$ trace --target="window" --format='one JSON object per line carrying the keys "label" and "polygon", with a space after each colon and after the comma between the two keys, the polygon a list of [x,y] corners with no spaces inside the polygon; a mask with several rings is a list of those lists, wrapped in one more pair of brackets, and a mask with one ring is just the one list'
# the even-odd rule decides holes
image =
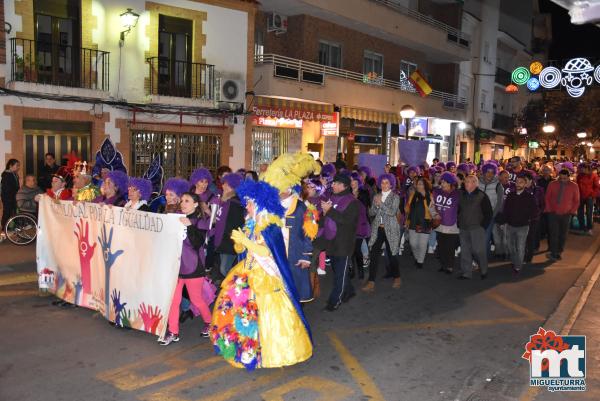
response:
{"label": "window", "polygon": [[363,71],[364,74],[374,73],[381,78],[383,75],[383,55],[367,50],[364,52]]}
{"label": "window", "polygon": [[489,63],[491,63],[489,58],[490,46],[489,42],[485,41],[484,44],[483,54],[483,58],[484,62]]}
{"label": "window", "polygon": [[158,55],[159,62],[158,73],[158,88],[159,94],[171,96],[190,97],[191,93],[191,76],[192,72],[191,65],[192,33],[192,21],[184,19],[162,15],[159,15],[159,32]]}
{"label": "window", "polygon": [[341,68],[342,64],[341,47],[339,44],[332,43],[324,41],[319,41],[319,64],[336,68]]}
{"label": "window", "polygon": [[480,106],[480,111],[484,112],[488,112],[487,107],[487,91],[483,90],[481,93],[480,98],[481,101]]}
{"label": "window", "polygon": [[402,79],[402,73],[404,73],[405,78],[409,78],[412,73],[417,70],[417,64],[412,63],[404,60],[402,60],[400,64],[401,77]]}
{"label": "window", "polygon": [[260,30],[261,29],[256,29],[255,32],[255,56],[258,55],[263,55],[264,53],[264,31]]}

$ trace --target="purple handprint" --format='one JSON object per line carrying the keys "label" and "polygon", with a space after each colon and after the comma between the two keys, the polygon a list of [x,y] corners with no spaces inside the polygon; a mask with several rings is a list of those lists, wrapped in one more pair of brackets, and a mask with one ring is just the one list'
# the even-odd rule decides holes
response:
{"label": "purple handprint", "polygon": [[102,253],[105,266],[105,315],[108,320],[110,320],[109,293],[110,295],[110,271],[114,263],[119,256],[125,251],[119,250],[113,253],[111,249],[112,242],[113,236],[113,228],[111,228],[107,238],[106,225],[103,225],[101,233],[101,237],[102,238],[98,237],[98,241],[102,249]]}
{"label": "purple handprint", "polygon": [[121,313],[127,303],[125,302],[121,304],[120,297],[120,290],[118,293],[116,289],[113,289],[112,298],[114,308],[115,312],[115,325],[119,327],[123,327],[123,324],[121,320]]}
{"label": "purple handprint", "polygon": [[146,307],[145,303],[142,303],[139,308],[139,314],[142,319],[144,323],[144,330],[153,334],[156,334],[157,327],[161,320],[162,320],[162,316],[158,306],[154,308],[151,306]]}
{"label": "purple handprint", "polygon": [[80,260],[81,272],[81,280],[83,287],[84,294],[91,294],[91,262],[95,249],[96,243],[90,244],[89,239],[89,224],[82,219],[76,224],[77,229],[74,233],[78,241],[78,251]]}

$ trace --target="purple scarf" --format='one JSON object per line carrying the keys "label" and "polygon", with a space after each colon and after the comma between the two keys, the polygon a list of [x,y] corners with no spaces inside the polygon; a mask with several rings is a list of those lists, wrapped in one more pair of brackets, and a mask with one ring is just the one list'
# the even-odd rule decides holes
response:
{"label": "purple scarf", "polygon": [[[344,211],[352,201],[356,200],[352,194],[353,193],[347,193],[343,195],[332,195],[330,199],[333,208],[340,212]],[[337,233],[337,226],[334,220],[329,217],[325,216],[324,225],[319,231],[318,236],[324,236],[328,240],[333,240]]]}

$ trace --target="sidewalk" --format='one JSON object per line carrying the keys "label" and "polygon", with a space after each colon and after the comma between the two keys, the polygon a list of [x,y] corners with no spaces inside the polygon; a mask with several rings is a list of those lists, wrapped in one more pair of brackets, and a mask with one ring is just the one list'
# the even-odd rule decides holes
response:
{"label": "sidewalk", "polygon": [[14,245],[7,240],[0,243],[0,273],[13,272],[17,271],[26,272],[36,272],[36,245],[35,243],[25,246],[18,246]]}

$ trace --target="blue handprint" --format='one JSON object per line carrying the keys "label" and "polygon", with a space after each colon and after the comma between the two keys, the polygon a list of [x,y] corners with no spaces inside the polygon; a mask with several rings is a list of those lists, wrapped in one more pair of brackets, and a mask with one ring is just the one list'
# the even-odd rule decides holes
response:
{"label": "blue handprint", "polygon": [[56,281],[55,293],[56,293],[65,285],[66,281],[64,277],[59,270],[57,273],[56,279],[55,283]]}
{"label": "blue handprint", "polygon": [[123,327],[123,325],[121,319],[121,313],[124,309],[124,308],[127,303],[125,302],[121,304],[120,297],[120,290],[118,293],[116,289],[113,289],[112,297],[111,297],[113,302],[115,313],[115,325],[118,327]]}
{"label": "blue handprint", "polygon": [[103,258],[105,266],[105,313],[106,318],[110,321],[110,306],[109,302],[110,286],[110,271],[114,263],[119,256],[125,251],[119,250],[113,253],[111,249],[113,234],[113,228],[111,228],[107,238],[106,229],[106,225],[103,225],[101,233],[101,237],[98,237],[98,241],[101,246]]}
{"label": "blue handprint", "polygon": [[72,283],[74,288],[75,288],[75,295],[74,302],[77,306],[82,304],[82,300],[80,298],[83,285],[81,281],[81,277],[79,276],[78,276],[76,281]]}

